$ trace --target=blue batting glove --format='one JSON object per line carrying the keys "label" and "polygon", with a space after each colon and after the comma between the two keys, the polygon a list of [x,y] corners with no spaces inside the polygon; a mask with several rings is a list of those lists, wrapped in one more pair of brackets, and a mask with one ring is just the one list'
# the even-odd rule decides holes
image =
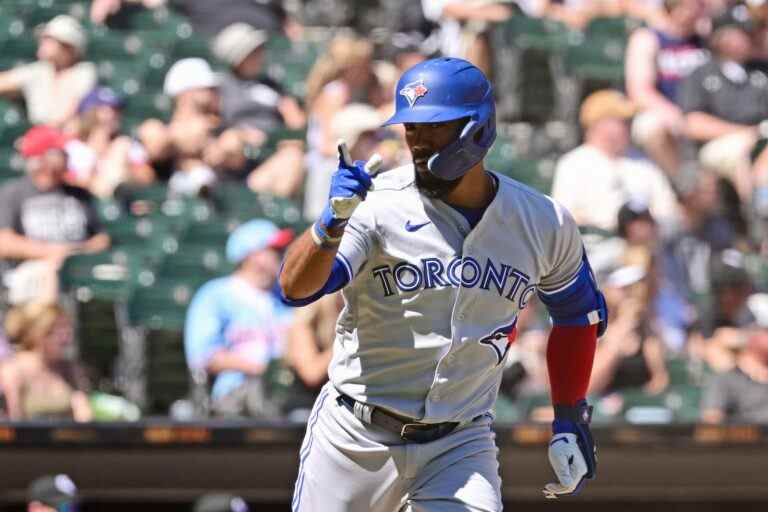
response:
{"label": "blue batting glove", "polygon": [[346,145],[343,141],[338,144],[339,156],[339,165],[332,177],[328,203],[322,212],[315,228],[322,236],[328,228],[344,227],[355,209],[373,187],[372,175],[381,163],[381,157],[375,155],[367,162],[359,160],[352,162]]}
{"label": "blue batting glove", "polygon": [[592,412],[592,407],[587,405],[586,400],[581,400],[574,406],[555,406],[555,419],[552,424],[553,430],[553,436],[549,445],[548,456],[551,465],[559,482],[546,484],[543,493],[546,498],[551,499],[578,494],[586,481],[595,478],[597,462],[596,457],[596,447],[589,428]]}

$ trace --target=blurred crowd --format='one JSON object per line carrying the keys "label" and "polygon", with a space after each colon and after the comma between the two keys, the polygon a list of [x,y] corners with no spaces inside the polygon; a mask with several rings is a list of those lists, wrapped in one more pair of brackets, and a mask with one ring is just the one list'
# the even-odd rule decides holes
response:
{"label": "blurred crowd", "polygon": [[[574,136],[550,156],[555,162],[545,191],[571,211],[578,223],[610,313],[609,328],[599,344],[589,392],[596,405],[595,421],[672,422],[768,422],[768,2],[715,0],[488,0],[400,2],[203,0],[65,0],[59,14],[17,36],[37,41],[35,58],[0,69],[0,94],[24,113],[29,128],[12,145],[18,174],[0,183],[0,269],[2,284],[0,347],[0,414],[6,419],[135,419],[144,414],[170,414],[179,419],[207,416],[305,419],[316,393],[327,378],[337,316],[344,303],[337,294],[295,311],[281,304],[274,289],[282,252],[300,227],[315,218],[325,204],[339,137],[347,141],[354,160],[381,153],[385,170],[411,162],[398,128],[379,127],[392,109],[398,75],[417,62],[439,54],[467,58],[502,83],[501,52],[526,49],[502,46],[498,31],[517,22],[542,20],[562,33],[580,34],[600,20],[622,20],[629,29],[622,43],[623,80],[580,90],[576,112],[537,124],[499,112],[499,134],[516,134],[521,127],[559,126]],[[88,325],[78,325],[82,298],[61,285],[62,270],[77,257],[113,253],[122,247],[115,224],[162,215],[165,200],[206,205],[215,212],[232,208],[231,190],[251,191],[253,204],[270,196],[299,206],[303,218],[288,226],[273,218],[238,218],[220,248],[227,263],[215,276],[202,273],[184,304],[183,351],[190,386],[170,408],[159,412],[120,392],[126,373],[115,369],[109,386],[89,368],[79,336]],[[168,12],[183,19],[202,47],[168,62],[154,92],[168,108],[137,119],[130,106],[136,102],[116,81],[104,81],[90,36],[105,33],[131,40],[131,16],[167,16]],[[549,322],[542,306],[525,310],[508,362],[497,411],[500,421],[549,421],[545,351]],[[275,77],[280,53],[312,48],[307,66],[299,76]],[[116,361],[123,360],[137,331],[130,321],[119,323]],[[159,207],[147,206],[148,190],[163,192]],[[496,87],[500,104],[519,92]],[[117,205],[123,216],[109,218],[103,205]],[[526,182],[514,167],[497,169],[488,167]],[[528,68],[512,70],[524,79]]]}

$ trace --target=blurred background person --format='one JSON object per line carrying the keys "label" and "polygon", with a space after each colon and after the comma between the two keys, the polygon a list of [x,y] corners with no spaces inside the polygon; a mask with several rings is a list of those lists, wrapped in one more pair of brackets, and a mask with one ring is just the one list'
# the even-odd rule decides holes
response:
{"label": "blurred background person", "polygon": [[610,274],[605,282],[604,292],[609,310],[609,327],[598,346],[589,387],[589,394],[603,396],[629,389],[641,389],[648,394],[658,394],[668,386],[669,378],[665,364],[664,345],[657,332],[654,312],[652,306],[654,291],[651,255],[643,250],[634,250],[626,255],[622,266]]}
{"label": "blurred background person", "polygon": [[188,310],[184,330],[184,345],[189,368],[196,380],[212,379],[212,408],[215,414],[226,416],[260,416],[273,418],[280,415],[276,405],[269,400],[262,377],[272,359],[282,357],[285,346],[286,331],[291,318],[291,311],[283,305],[273,290],[280,266],[280,252],[293,239],[291,230],[280,230],[269,221],[260,219],[250,221],[240,226],[229,236],[226,247],[227,259],[238,267],[231,275],[208,282],[195,293]]}
{"label": "blurred background person", "polygon": [[688,76],[684,81],[680,90],[679,102],[685,114],[685,132],[690,139],[701,145],[699,159],[702,166],[732,181],[743,200],[750,198],[752,182],[750,171],[749,155],[760,135],[760,123],[768,118],[768,75],[758,70],[747,70],[746,65],[752,56],[751,35],[754,25],[745,6],[741,5],[728,10],[714,19],[708,43],[712,51],[711,59]]}
{"label": "blurred background person", "polygon": [[619,92],[611,90],[600,90],[588,96],[581,105],[579,120],[584,131],[584,141],[582,145],[565,154],[558,160],[553,180],[551,195],[570,211],[579,226],[590,226],[612,232],[616,231],[617,215],[620,207],[632,198],[646,202],[662,230],[670,228],[677,222],[678,208],[674,193],[665,176],[657,167],[648,161],[629,157],[627,153],[629,146],[629,123],[636,111],[635,105]]}
{"label": "blurred background person", "polygon": [[94,208],[92,195],[86,190],[68,185],[64,181],[67,170],[66,139],[57,129],[45,126],[38,126],[30,129],[19,142],[19,152],[25,160],[26,176],[9,181],[0,188],[0,259],[6,260],[6,268],[11,267],[18,276],[27,271],[32,279],[46,283],[39,291],[25,290],[27,286],[23,283],[16,287],[25,297],[40,300],[56,300],[57,280],[55,272],[68,255],[78,252],[92,253],[107,249],[110,245],[109,235],[105,233]]}
{"label": "blurred background person", "polygon": [[[284,130],[302,130],[306,123],[306,116],[295,98],[288,96],[279,84],[264,75],[265,44],[269,38],[269,34],[244,23],[236,23],[227,27],[218,34],[212,45],[214,54],[230,67],[221,77],[219,88],[221,99],[222,123],[225,128],[237,128],[245,144],[257,147],[264,145],[270,137],[274,137]],[[293,197],[301,186],[304,177],[303,158],[303,139],[292,137],[281,139],[277,144],[276,152],[255,169],[245,168],[250,188],[256,191],[270,192],[283,197]]]}
{"label": "blurred background person", "polygon": [[683,134],[685,123],[684,114],[678,104],[678,90],[683,79],[707,60],[707,54],[703,40],[696,31],[705,18],[706,6],[704,0],[665,0],[658,16],[654,17],[649,26],[637,28],[630,36],[626,53],[625,66],[626,88],[629,99],[636,104],[640,112],[634,119],[632,127],[632,137],[668,176],[677,175],[681,161],[679,137]]}
{"label": "blurred background person", "polygon": [[731,346],[735,361],[733,367],[722,373],[713,373],[705,383],[701,406],[702,421],[715,423],[730,422],[768,424],[768,314],[768,297],[763,294],[755,298],[763,303],[754,305],[757,316],[753,324],[743,329],[741,339]]}
{"label": "blurred background person", "polygon": [[97,79],[96,67],[92,63],[82,60],[87,44],[87,37],[83,28],[75,18],[67,15],[60,15],[49,21],[40,32],[37,54],[38,61],[20,66],[11,70],[0,72],[0,95],[10,95],[19,93],[23,95],[29,121],[35,124],[49,124],[62,127],[74,115],[81,100],[96,85]]}
{"label": "blurred background person", "polygon": [[110,197],[121,183],[129,183],[144,186],[155,182],[155,173],[149,163],[149,157],[143,146],[137,141],[120,133],[121,113],[124,102],[113,90],[107,87],[98,87],[88,93],[78,106],[76,119],[72,124],[74,138],[68,141],[65,147],[68,158],[68,182],[86,189],[97,197]]}
{"label": "blurred background person", "polygon": [[69,476],[65,474],[44,475],[31,482],[28,488],[28,495],[27,512],[75,512],[77,504],[79,500],[77,487]]}
{"label": "blurred background person", "polygon": [[287,334],[287,344],[282,362],[292,374],[290,378],[282,378],[277,380],[291,382],[288,388],[279,392],[283,394],[283,412],[295,420],[302,421],[308,418],[315,399],[322,387],[328,381],[328,367],[333,356],[333,346],[336,329],[336,322],[344,304],[340,292],[322,297],[317,301],[296,310]]}
{"label": "blurred background person", "polygon": [[79,362],[73,358],[74,349],[72,323],[67,313],[57,305],[33,303],[12,308],[6,315],[4,323],[7,335],[18,348],[17,352],[0,366],[0,383],[7,405],[9,420],[72,419],[79,422],[91,421],[92,416],[87,394],[89,386],[85,373]]}
{"label": "blurred background person", "polygon": [[502,22],[512,16],[514,11],[511,5],[507,2],[495,0],[470,0],[466,1],[444,0],[421,0],[425,18],[440,25],[440,49],[443,55],[451,57],[463,58],[473,63],[488,76],[492,76],[492,53],[487,32],[488,24]]}

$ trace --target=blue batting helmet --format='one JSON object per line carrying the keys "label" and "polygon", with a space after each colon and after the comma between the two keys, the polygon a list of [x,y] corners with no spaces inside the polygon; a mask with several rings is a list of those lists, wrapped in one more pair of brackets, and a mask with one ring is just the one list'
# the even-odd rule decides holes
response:
{"label": "blue batting helmet", "polygon": [[395,100],[396,112],[385,124],[412,123],[437,123],[469,118],[458,139],[440,150],[428,160],[428,169],[437,177],[446,180],[453,180],[463,175],[484,158],[496,138],[495,107],[491,84],[482,72],[470,62],[455,58],[438,58],[424,61],[407,70],[398,81]]}

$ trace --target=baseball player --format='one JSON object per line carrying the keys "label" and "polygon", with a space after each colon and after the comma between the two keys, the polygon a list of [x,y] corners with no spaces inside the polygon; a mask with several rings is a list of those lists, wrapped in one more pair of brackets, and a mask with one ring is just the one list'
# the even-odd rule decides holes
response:
{"label": "baseball player", "polygon": [[481,71],[468,62],[448,57],[424,61],[405,72],[397,84],[396,113],[385,124],[403,123],[413,163],[372,177],[379,159],[351,162],[341,143],[339,167],[332,179],[329,202],[319,219],[288,249],[279,280],[285,301],[297,306],[343,288],[345,306],[338,320],[329,382],[319,395],[308,422],[292,504],[293,511],[354,512],[416,512],[501,511],[502,507],[497,449],[491,428],[492,412],[510,345],[515,337],[517,316],[536,293],[547,307],[554,325],[548,343],[547,357],[555,415],[549,458],[559,482],[545,485],[544,494],[549,498],[574,494],[596,473],[594,446],[589,429],[591,408],[584,402],[598,336],[606,327],[606,309],[585,255],[579,233],[571,216],[549,197],[483,167],[483,158],[495,140],[495,110],[491,85]]}

